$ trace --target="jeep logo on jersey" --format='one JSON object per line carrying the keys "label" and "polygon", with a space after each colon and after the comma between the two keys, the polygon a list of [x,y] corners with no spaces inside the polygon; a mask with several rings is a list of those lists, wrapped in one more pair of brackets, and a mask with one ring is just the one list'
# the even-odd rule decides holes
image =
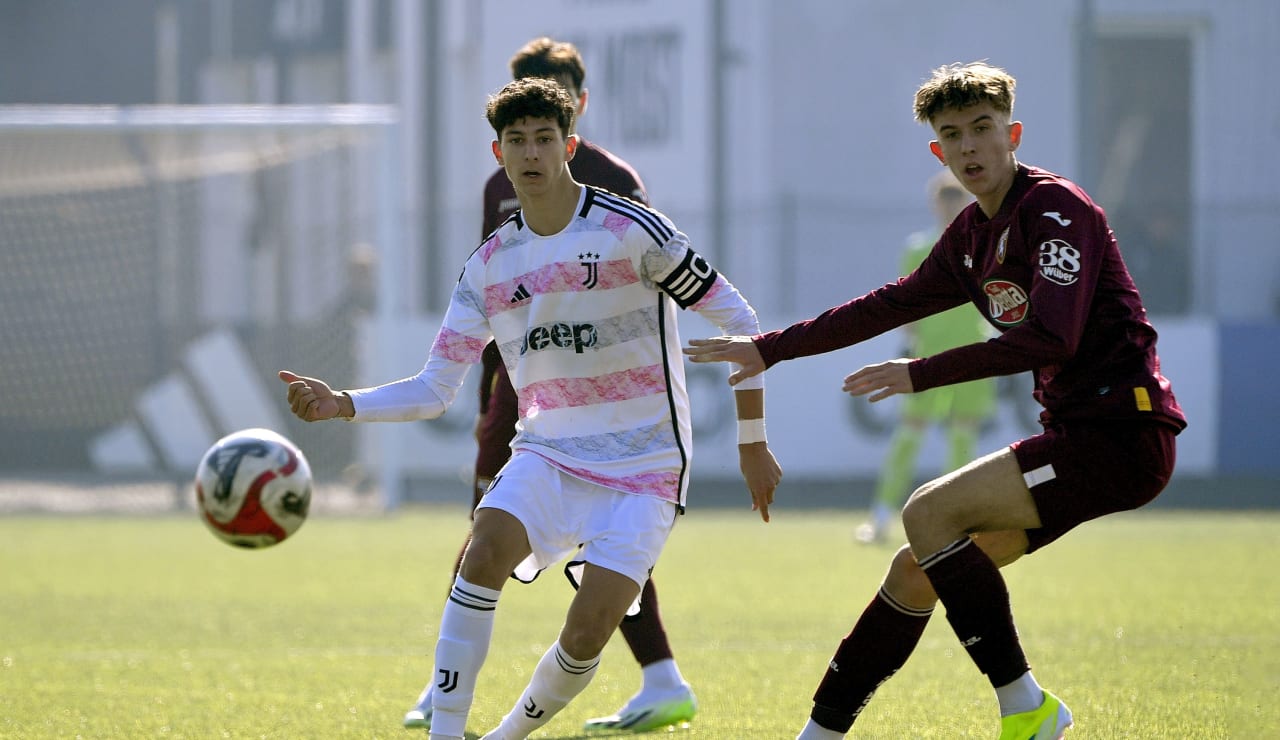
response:
{"label": "jeep logo on jersey", "polygon": [[988,312],[993,321],[1004,326],[1012,326],[1020,323],[1025,319],[1029,306],[1029,299],[1021,287],[1009,281],[996,279],[985,282],[982,289],[988,298]]}
{"label": "jeep logo on jersey", "polygon": [[1039,261],[1040,273],[1044,278],[1060,285],[1067,286],[1074,284],[1078,278],[1078,273],[1081,267],[1079,251],[1068,243],[1060,239],[1052,239],[1041,244],[1039,248],[1040,256]]}
{"label": "jeep logo on jersey", "polygon": [[598,340],[597,331],[593,324],[571,324],[559,322],[531,328],[525,335],[520,351],[522,355],[531,350],[538,351],[554,347],[564,349],[572,348],[575,352],[581,354],[585,348],[595,347]]}

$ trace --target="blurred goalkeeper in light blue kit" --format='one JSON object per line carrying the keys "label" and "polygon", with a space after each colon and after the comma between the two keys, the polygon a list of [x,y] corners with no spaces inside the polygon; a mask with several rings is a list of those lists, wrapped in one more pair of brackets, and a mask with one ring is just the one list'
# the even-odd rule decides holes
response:
{"label": "blurred goalkeeper in light blue kit", "polygon": [[[518,397],[519,419],[512,455],[476,507],[470,542],[442,613],[434,657],[430,739],[463,739],[480,672],[486,659],[501,591],[518,567],[546,568],[581,548],[584,572],[557,639],[532,670],[531,681],[487,740],[519,740],[547,723],[592,681],[604,648],[646,582],[685,504],[692,450],[692,422],[675,309],[693,309],[726,332],[758,332],[756,313],[736,289],[707,263],[664,215],[627,199],[574,181],[568,166],[579,144],[573,131],[576,103],[560,83],[529,77],[510,83],[490,99],[485,113],[496,134],[491,151],[513,183],[521,208],[479,245],[466,262],[423,369],[413,376],[372,388],[336,392],[324,381],[281,370],[292,412],[304,420],[404,421],[437,418],[451,405],[471,365],[479,363],[490,339],[496,342]],[[755,508],[766,522],[781,471],[764,438],[764,391],[759,381],[734,393],[739,419],[739,463]]]}
{"label": "blurred goalkeeper in light blue kit", "polygon": [[[956,470],[974,458],[981,424],[994,413],[996,402],[996,384],[993,377],[935,388],[903,397],[900,422],[896,429],[876,487],[868,521],[857,528],[856,539],[867,544],[886,541],[891,520],[913,488],[917,459],[923,439],[931,426],[937,425],[945,431],[947,447],[944,472]],[[930,357],[952,348],[984,341],[992,335],[983,317],[970,305],[963,305],[906,325],[904,329],[909,338],[907,357]],[[901,264],[901,275],[909,275],[924,261],[944,230],[973,199],[948,169],[942,169],[927,184],[929,204],[936,221],[934,229],[910,234]]]}

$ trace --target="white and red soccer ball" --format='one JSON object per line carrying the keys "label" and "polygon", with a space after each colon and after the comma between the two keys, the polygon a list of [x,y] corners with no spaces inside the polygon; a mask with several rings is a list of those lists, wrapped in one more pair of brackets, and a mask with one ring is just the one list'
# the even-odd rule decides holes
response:
{"label": "white and red soccer ball", "polygon": [[296,532],[305,521],[311,501],[312,479],[309,464],[298,447],[285,437],[268,429],[255,428],[238,431],[220,439],[207,451],[198,465],[194,482],[197,506],[202,519],[217,537],[228,544],[253,549],[269,547],[281,542]]}

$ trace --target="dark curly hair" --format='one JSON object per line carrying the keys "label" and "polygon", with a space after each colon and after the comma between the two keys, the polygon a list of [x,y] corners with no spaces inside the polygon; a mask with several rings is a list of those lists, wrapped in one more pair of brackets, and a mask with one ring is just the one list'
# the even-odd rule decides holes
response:
{"label": "dark curly hair", "polygon": [[523,78],[509,83],[489,98],[486,108],[486,116],[499,139],[505,129],[521,119],[530,118],[545,118],[555,120],[566,139],[572,129],[576,112],[576,102],[557,81],[541,78]]}

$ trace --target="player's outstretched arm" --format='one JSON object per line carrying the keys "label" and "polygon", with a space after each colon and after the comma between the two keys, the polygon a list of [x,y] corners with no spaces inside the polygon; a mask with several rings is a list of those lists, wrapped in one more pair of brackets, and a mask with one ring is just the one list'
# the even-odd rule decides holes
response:
{"label": "player's outstretched arm", "polygon": [[728,376],[729,385],[735,385],[741,381],[759,374],[766,369],[762,356],[750,336],[720,336],[707,339],[691,339],[688,346],[683,349],[683,353],[689,357],[690,361],[697,363],[720,362],[732,362],[739,366]]}
{"label": "player's outstretched arm", "polygon": [[327,383],[318,379],[298,375],[290,371],[283,370],[278,372],[278,376],[287,386],[287,400],[294,415],[305,421],[311,422],[332,419],[336,417],[354,417],[354,409],[350,397],[344,394],[334,392]]}

